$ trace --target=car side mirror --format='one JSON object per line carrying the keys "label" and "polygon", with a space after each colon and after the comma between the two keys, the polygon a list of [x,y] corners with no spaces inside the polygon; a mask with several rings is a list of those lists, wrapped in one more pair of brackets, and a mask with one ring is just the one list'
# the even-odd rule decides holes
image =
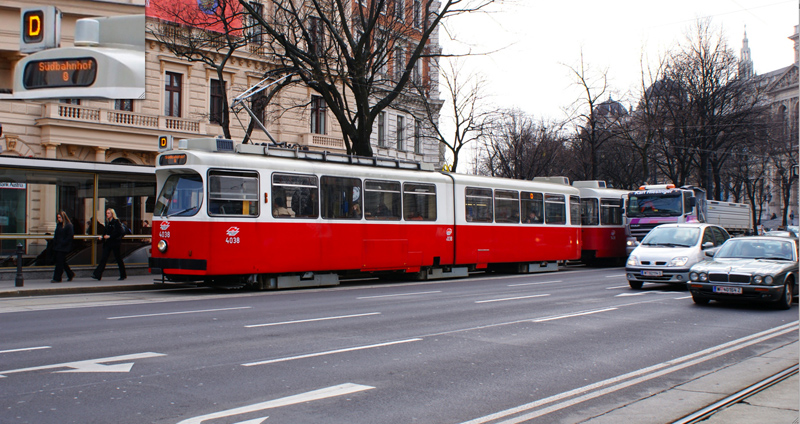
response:
{"label": "car side mirror", "polygon": [[709,249],[713,247],[715,247],[714,246],[713,242],[704,242],[702,245],[702,249]]}

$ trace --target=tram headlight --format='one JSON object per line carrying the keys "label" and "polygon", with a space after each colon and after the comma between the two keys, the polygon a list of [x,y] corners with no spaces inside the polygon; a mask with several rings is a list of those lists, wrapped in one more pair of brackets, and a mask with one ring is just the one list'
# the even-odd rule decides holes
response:
{"label": "tram headlight", "polygon": [[164,253],[167,251],[167,247],[168,247],[166,240],[161,239],[157,244],[157,248],[159,252]]}

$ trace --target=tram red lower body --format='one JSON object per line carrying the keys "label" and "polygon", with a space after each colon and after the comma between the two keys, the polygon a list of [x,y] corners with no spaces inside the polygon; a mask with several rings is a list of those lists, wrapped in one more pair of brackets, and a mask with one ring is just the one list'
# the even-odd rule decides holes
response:
{"label": "tram red lower body", "polygon": [[[205,276],[288,273],[355,270],[360,271],[398,270],[412,272],[424,267],[440,265],[476,265],[480,268],[491,263],[533,262],[578,259],[580,255],[580,229],[573,227],[420,225],[406,222],[390,224],[362,223],[273,222],[267,223],[243,222],[202,222],[172,221],[166,230],[159,230],[162,226],[160,222],[154,222],[152,257],[173,259],[182,263],[205,263],[200,266],[180,268],[164,267],[163,271],[168,274]],[[168,250],[162,254],[155,248],[161,238],[168,242]]]}
{"label": "tram red lower body", "polygon": [[584,227],[581,229],[582,237],[582,248],[584,257],[588,255],[594,258],[622,258],[626,257],[626,240],[624,227]]}

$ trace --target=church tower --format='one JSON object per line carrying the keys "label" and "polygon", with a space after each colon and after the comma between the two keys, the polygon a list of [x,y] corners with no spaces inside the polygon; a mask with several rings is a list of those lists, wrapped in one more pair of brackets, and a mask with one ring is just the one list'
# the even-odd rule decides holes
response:
{"label": "church tower", "polygon": [[749,48],[748,41],[746,33],[746,25],[744,34],[743,45],[741,50],[738,71],[740,78],[751,78],[753,75],[753,63],[751,57],[751,53]]}

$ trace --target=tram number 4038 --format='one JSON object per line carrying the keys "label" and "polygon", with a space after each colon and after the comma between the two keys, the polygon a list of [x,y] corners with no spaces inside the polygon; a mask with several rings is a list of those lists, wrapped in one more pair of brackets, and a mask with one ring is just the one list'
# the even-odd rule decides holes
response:
{"label": "tram number 4038", "polygon": [[240,242],[240,238],[238,237],[227,237],[226,239],[226,243],[229,244],[239,244]]}

